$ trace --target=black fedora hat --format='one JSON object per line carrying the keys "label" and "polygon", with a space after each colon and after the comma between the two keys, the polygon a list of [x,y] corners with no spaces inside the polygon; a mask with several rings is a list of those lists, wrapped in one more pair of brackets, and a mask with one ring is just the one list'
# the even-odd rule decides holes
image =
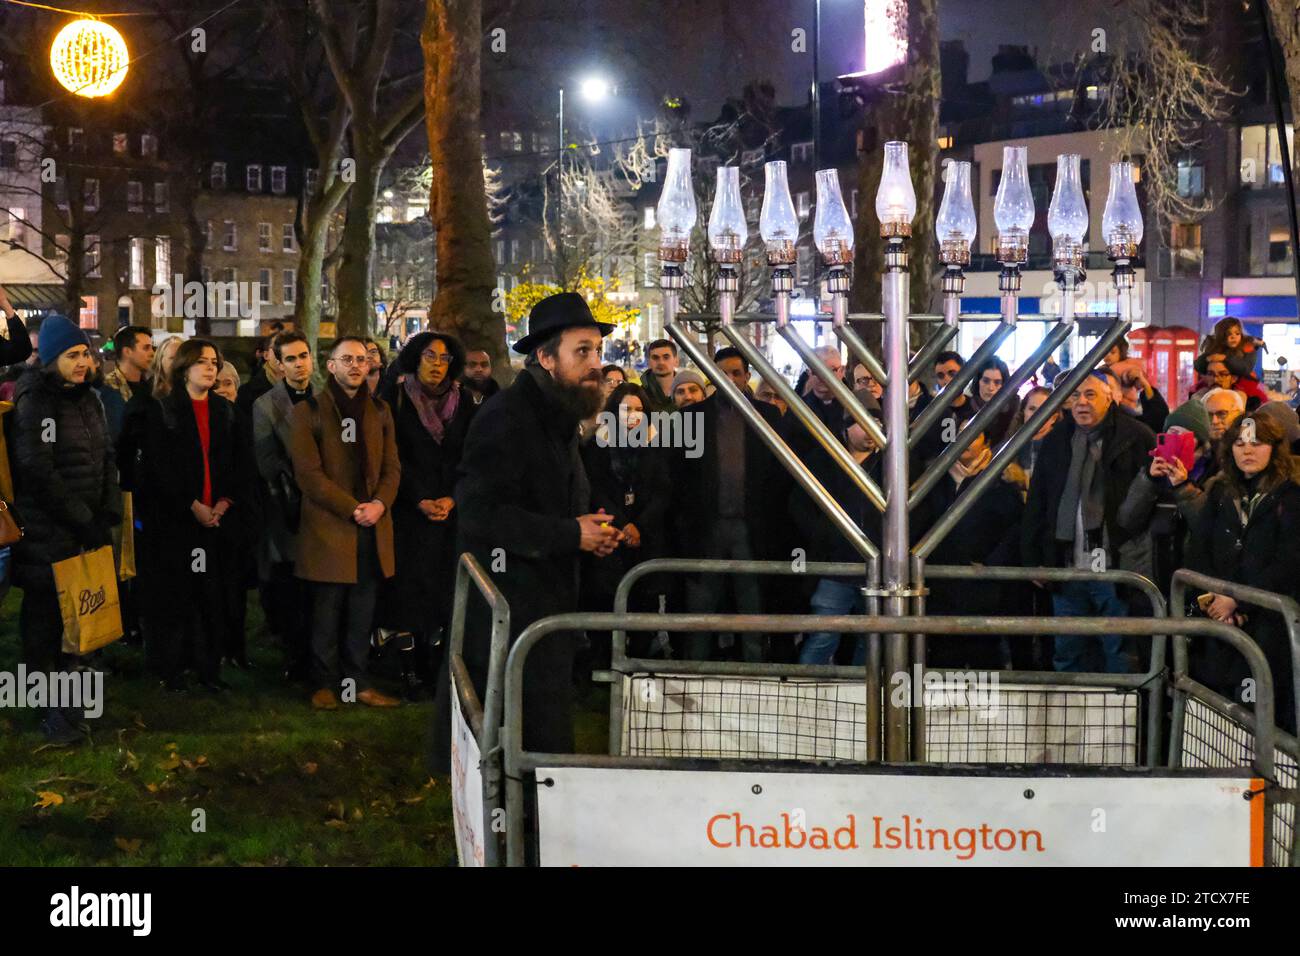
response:
{"label": "black fedora hat", "polygon": [[528,333],[513,345],[513,350],[522,354],[528,354],[539,344],[560,330],[576,327],[597,327],[603,337],[615,330],[613,324],[597,322],[587,302],[580,294],[573,292],[561,292],[550,295],[535,304],[529,312]]}

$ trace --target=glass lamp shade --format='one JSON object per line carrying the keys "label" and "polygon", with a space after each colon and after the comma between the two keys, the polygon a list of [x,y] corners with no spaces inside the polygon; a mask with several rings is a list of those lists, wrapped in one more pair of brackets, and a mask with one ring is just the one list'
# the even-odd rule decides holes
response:
{"label": "glass lamp shade", "polygon": [[940,245],[941,260],[947,263],[965,263],[969,261],[969,251],[977,232],[977,225],[970,185],[971,163],[963,161],[950,161],[946,168],[946,184],[936,221],[936,237]]}
{"label": "glass lamp shade", "polygon": [[760,233],[766,245],[769,263],[773,265],[794,263],[796,259],[795,244],[798,238],[799,224],[789,189],[787,177],[787,164],[783,161],[775,161],[765,164],[765,188],[760,217]]}
{"label": "glass lamp shade", "polygon": [[1110,172],[1109,191],[1103,217],[1103,234],[1110,249],[1122,247],[1128,257],[1135,255],[1142,238],[1144,225],[1135,190],[1134,164],[1127,162],[1111,163]]}
{"label": "glass lamp shade", "polygon": [[741,261],[748,232],[739,186],[739,167],[725,166],[717,168],[717,184],[708,227],[709,242],[719,263],[733,263]]}
{"label": "glass lamp shade", "polygon": [[1088,211],[1082,190],[1080,172],[1081,158],[1079,154],[1062,154],[1058,156],[1056,182],[1048,213],[1048,227],[1055,244],[1081,244],[1088,227]]}
{"label": "glass lamp shade", "polygon": [[657,206],[657,219],[661,229],[660,250],[672,250],[684,254],[688,246],[690,234],[696,222],[697,210],[690,169],[691,149],[675,148],[670,150],[664,187]]}
{"label": "glass lamp shade", "polygon": [[1034,219],[1035,211],[1032,194],[1028,183],[1027,166],[1027,147],[1008,146],[1003,148],[1003,169],[995,200],[994,217],[1000,236],[1009,239],[1026,240]]}
{"label": "glass lamp shade", "polygon": [[910,236],[912,220],[916,211],[916,198],[911,178],[908,157],[908,148],[905,142],[891,141],[884,144],[884,164],[875,202],[876,210],[882,236]]}
{"label": "glass lamp shade", "polygon": [[824,260],[829,265],[843,265],[852,262],[854,240],[853,225],[842,197],[837,169],[824,169],[816,172],[816,206],[814,222],[814,241]]}

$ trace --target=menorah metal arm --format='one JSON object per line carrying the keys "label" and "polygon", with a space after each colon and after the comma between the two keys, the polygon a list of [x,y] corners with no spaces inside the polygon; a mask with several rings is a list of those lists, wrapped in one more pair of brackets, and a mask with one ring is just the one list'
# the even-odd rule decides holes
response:
{"label": "menorah metal arm", "polygon": [[709,358],[690,335],[672,322],[664,327],[698,367],[705,370],[718,389],[731,402],[788,471],[864,559],[871,561],[878,557],[879,551],[833,497],[761,416],[741,390]]}
{"label": "menorah metal arm", "polygon": [[960,304],[960,299],[954,296],[944,298],[945,322],[933,332],[930,338],[913,357],[910,362],[908,378],[909,384],[919,379],[933,359],[957,334]]}
{"label": "menorah metal arm", "polygon": [[844,324],[833,327],[834,333],[848,348],[856,362],[861,363],[883,388],[888,386],[888,374],[881,363],[872,353],[867,345],[850,325]]}
{"label": "menorah metal arm", "polygon": [[909,439],[909,449],[914,450],[919,444],[928,430],[942,417],[956,397],[963,392],[983,363],[994,354],[1003,341],[1014,329],[1015,325],[1002,322],[962,367],[953,379],[916,418],[911,425]]}
{"label": "menorah metal arm", "polygon": [[997,393],[954,438],[913,486],[908,499],[908,507],[914,510],[925,496],[948,471],[979,434],[986,429],[1008,404],[1019,401],[1018,389],[1046,359],[1073,331],[1073,325],[1060,323],[1052,329],[1026,361],[1014,372]]}
{"label": "menorah metal arm", "polygon": [[734,327],[723,326],[722,331],[729,341],[743,354],[750,364],[777,392],[787,404],[790,410],[811,433],[869,500],[882,512],[885,507],[885,499],[880,489],[853,457],[847,448],[812,411],[786,380],[766,359],[753,344]]}
{"label": "menorah metal arm", "polygon": [[857,424],[861,426],[877,445],[883,449],[887,440],[881,425],[866,409],[839,377],[833,374],[792,325],[778,327],[778,332],[799,355],[808,367],[811,374],[815,374],[830,390],[835,399],[850,413]]}
{"label": "menorah metal arm", "polygon": [[1125,332],[1130,324],[1128,320],[1119,317],[1087,354],[1066,374],[1063,384],[1055,388],[1033,416],[997,451],[984,471],[974,479],[970,488],[961,494],[942,516],[913,548],[914,555],[926,560],[993,482],[1000,479],[1001,473],[1046,422],[1068,399],[1071,394]]}

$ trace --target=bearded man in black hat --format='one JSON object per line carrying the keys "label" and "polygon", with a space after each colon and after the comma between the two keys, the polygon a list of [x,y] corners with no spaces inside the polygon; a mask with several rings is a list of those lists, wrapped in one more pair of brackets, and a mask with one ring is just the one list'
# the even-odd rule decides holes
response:
{"label": "bearded man in black hat", "polygon": [[[471,552],[488,572],[509,603],[512,642],[528,625],[545,616],[578,611],[578,572],[580,551],[605,557],[617,547],[622,533],[608,525],[610,515],[588,513],[590,488],[579,454],[578,424],[603,407],[601,340],[614,326],[597,322],[582,296],[568,291],[547,297],[531,309],[528,334],[512,347],[527,356],[524,370],[509,387],[479,409],[466,438],[454,497],[459,515],[458,552]],[[524,680],[524,746],[532,751],[573,752],[573,635],[549,635],[528,654]],[[481,611],[467,616],[464,657],[481,699],[485,697],[489,644],[488,619]],[[434,772],[448,772],[450,735],[448,698],[441,694],[435,715],[432,761]]]}

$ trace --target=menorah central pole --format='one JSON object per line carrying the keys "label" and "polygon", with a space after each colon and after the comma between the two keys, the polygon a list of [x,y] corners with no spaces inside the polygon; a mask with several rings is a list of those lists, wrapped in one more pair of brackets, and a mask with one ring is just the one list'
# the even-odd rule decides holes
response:
{"label": "menorah central pole", "polygon": [[[910,575],[909,519],[907,501],[910,482],[908,463],[908,371],[909,351],[907,317],[909,302],[909,277],[905,236],[898,235],[887,238],[882,295],[884,322],[884,362],[888,380],[884,395],[886,443],[883,462],[887,502],[883,531],[882,565],[886,615],[903,617],[908,613],[909,602],[906,596]],[[885,726],[885,759],[890,762],[908,760],[908,709],[887,703]],[[907,637],[902,634],[889,634],[886,643],[885,654],[886,694],[895,685],[899,675],[908,673]]]}

